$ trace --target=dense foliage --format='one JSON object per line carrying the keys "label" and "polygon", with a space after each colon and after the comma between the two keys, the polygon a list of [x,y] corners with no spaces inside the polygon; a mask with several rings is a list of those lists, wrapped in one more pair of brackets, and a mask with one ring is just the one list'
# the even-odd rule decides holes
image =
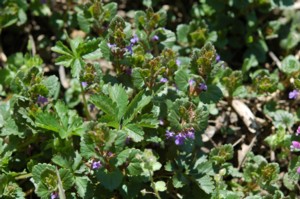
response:
{"label": "dense foliage", "polygon": [[300,51],[300,3],[292,0],[214,0],[184,1],[176,0],[172,2],[155,0],[113,2],[109,1],[92,0],[79,3],[73,0],[64,1],[36,0],[2,0],[0,7],[0,198],[7,198],[223,198],[237,199],[276,198],[295,198],[299,195],[300,158],[296,155],[300,148],[299,129]]}

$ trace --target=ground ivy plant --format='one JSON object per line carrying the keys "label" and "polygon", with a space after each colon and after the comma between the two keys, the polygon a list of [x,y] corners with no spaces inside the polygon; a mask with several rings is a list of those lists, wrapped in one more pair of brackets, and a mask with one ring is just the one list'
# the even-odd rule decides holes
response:
{"label": "ground ivy plant", "polygon": [[[26,52],[18,52],[7,57],[0,69],[0,198],[62,198],[200,198],[296,198],[300,169],[300,161],[298,156],[289,157],[289,147],[296,152],[300,149],[300,143],[297,136],[300,132],[299,127],[295,136],[291,133],[299,118],[299,112],[290,112],[273,99],[264,101],[257,109],[268,118],[269,123],[261,128],[273,128],[271,133],[260,140],[273,151],[277,151],[278,162],[250,151],[245,152],[244,161],[238,166],[234,158],[239,145],[227,140],[216,144],[212,139],[207,143],[203,137],[211,123],[219,116],[233,117],[230,112],[233,99],[243,98],[253,100],[279,92],[284,92],[284,88],[294,88],[289,94],[290,100],[298,99],[300,86],[299,73],[300,65],[297,56],[286,54],[276,70],[257,67],[266,59],[267,45],[261,29],[252,36],[260,22],[257,15],[290,5],[282,1],[245,1],[244,5],[234,0],[217,5],[215,1],[201,1],[193,6],[193,21],[180,24],[173,30],[167,28],[170,17],[166,9],[154,10],[155,1],[142,1],[147,8],[135,12],[130,19],[117,14],[118,4],[93,0],[85,4],[73,7],[76,12],[56,13],[51,18],[57,40],[50,48],[55,59],[50,67],[34,49],[34,42],[29,37]],[[3,28],[16,25],[20,26],[27,22],[26,10],[30,10],[34,16],[48,16],[51,5],[51,1],[27,1],[17,0],[1,2],[3,12],[0,16],[0,34]],[[250,20],[246,27],[246,50],[241,67],[230,67],[215,50],[219,48],[226,59],[233,58],[223,47],[227,45],[235,51],[242,49],[238,45],[240,37],[232,36],[230,27],[234,24],[235,15]],[[221,10],[228,10],[230,23],[223,31],[212,14]],[[221,139],[236,132],[225,123],[219,130]],[[81,29],[85,35],[74,35],[64,25],[64,19],[67,24]],[[280,40],[284,49],[293,49],[298,44],[287,40]],[[286,166],[286,172],[279,163],[287,157],[291,160]],[[42,39],[39,48],[51,43]],[[295,33],[297,20],[293,20],[292,28]],[[260,128],[254,136],[260,137]],[[244,6],[245,14],[239,11]],[[269,23],[265,28],[276,25]],[[245,33],[241,30],[237,35]]]}

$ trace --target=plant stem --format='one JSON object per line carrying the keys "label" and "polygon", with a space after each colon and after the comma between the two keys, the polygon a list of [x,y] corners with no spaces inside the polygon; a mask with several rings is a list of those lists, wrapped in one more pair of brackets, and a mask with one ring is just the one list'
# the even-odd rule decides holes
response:
{"label": "plant stem", "polygon": [[91,120],[91,117],[88,109],[87,102],[85,96],[85,92],[83,87],[81,83],[80,84],[81,92],[83,100],[84,108],[86,117],[87,115],[88,120]]}
{"label": "plant stem", "polygon": [[15,180],[18,180],[25,179],[33,176],[32,175],[31,173],[26,173],[28,174],[23,174],[19,176],[15,177]]}
{"label": "plant stem", "polygon": [[149,170],[150,175],[150,179],[151,181],[152,187],[155,193],[155,195],[158,199],[162,199],[161,198],[156,188],[155,187],[155,183],[154,183],[152,175],[150,171]]}

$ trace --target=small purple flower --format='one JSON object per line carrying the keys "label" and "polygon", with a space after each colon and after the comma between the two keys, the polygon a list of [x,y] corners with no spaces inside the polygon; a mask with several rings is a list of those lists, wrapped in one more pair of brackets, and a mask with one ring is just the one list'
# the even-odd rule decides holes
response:
{"label": "small purple flower", "polygon": [[88,85],[88,83],[86,82],[81,82],[81,84],[83,87],[87,87]]}
{"label": "small purple flower", "polygon": [[172,131],[167,130],[165,136],[166,134],[166,138],[169,139],[174,137],[175,135],[176,134]]}
{"label": "small purple flower", "polygon": [[298,96],[299,95],[299,91],[295,90],[294,90],[290,92],[289,93],[289,99],[296,99]]}
{"label": "small purple flower", "polygon": [[128,145],[130,143],[131,139],[130,137],[127,137],[125,141],[126,144]]}
{"label": "small purple flower", "polygon": [[125,74],[130,75],[132,74],[132,69],[130,68],[126,68],[125,70]]}
{"label": "small purple flower", "polygon": [[53,192],[52,194],[51,192],[51,199],[55,199],[59,198],[59,196],[57,192]]}
{"label": "small purple flower", "polygon": [[90,111],[93,112],[95,108],[95,105],[94,104],[90,104]]}
{"label": "small purple flower", "polygon": [[139,40],[139,39],[136,34],[135,34],[132,39],[130,39],[131,44],[136,44]]}
{"label": "small purple flower", "polygon": [[200,89],[201,90],[206,91],[207,89],[207,85],[204,83],[200,83],[199,87]]}
{"label": "small purple flower", "polygon": [[188,82],[190,86],[194,85],[196,83],[194,79],[190,79]]}
{"label": "small purple flower", "polygon": [[39,95],[37,99],[37,103],[41,105],[43,105],[47,103],[48,101],[48,99],[46,97]]}
{"label": "small purple flower", "polygon": [[297,168],[297,173],[300,174],[300,167]]}
{"label": "small purple flower", "polygon": [[300,149],[300,142],[296,141],[292,141],[292,145],[290,147],[291,150]]}
{"label": "small purple flower", "polygon": [[176,145],[180,145],[184,144],[185,138],[186,140],[186,135],[182,133],[180,133],[176,135],[175,138],[175,143]]}
{"label": "small purple flower", "polygon": [[181,62],[178,58],[176,61],[176,65],[179,66],[181,65]]}
{"label": "small purple flower", "polygon": [[107,43],[108,47],[111,49],[115,48],[115,47],[118,45],[114,44]]}
{"label": "small purple flower", "polygon": [[113,153],[109,151],[107,154],[108,157],[112,157],[113,155]]}
{"label": "small purple flower", "polygon": [[161,78],[160,81],[161,83],[165,83],[168,82],[168,79],[166,78]]}
{"label": "small purple flower", "polygon": [[155,35],[152,37],[152,41],[159,41],[159,37],[156,35]]}
{"label": "small purple flower", "polygon": [[130,45],[126,46],[127,51],[132,55],[133,53],[133,48],[132,50],[133,44],[128,44]]}
{"label": "small purple flower", "polygon": [[220,55],[218,53],[216,57],[216,62],[219,62],[220,60]]}
{"label": "small purple flower", "polygon": [[160,119],[159,121],[159,125],[163,126],[164,124],[164,120]]}
{"label": "small purple flower", "polygon": [[191,129],[189,129],[186,134],[186,137],[194,140],[195,138],[195,133],[194,135],[195,132],[193,128]]}
{"label": "small purple flower", "polygon": [[97,161],[94,161],[92,164],[92,169],[95,170],[100,169],[98,168],[102,167],[102,165],[100,161],[101,160]]}
{"label": "small purple flower", "polygon": [[299,125],[296,132],[296,136],[299,136],[300,134],[300,127]]}

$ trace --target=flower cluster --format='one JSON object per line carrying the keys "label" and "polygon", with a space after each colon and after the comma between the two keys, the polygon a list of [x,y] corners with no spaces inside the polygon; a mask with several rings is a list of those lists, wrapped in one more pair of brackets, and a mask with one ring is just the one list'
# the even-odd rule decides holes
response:
{"label": "flower cluster", "polygon": [[175,132],[167,130],[165,135],[166,135],[167,140],[168,139],[175,139],[175,144],[178,145],[183,145],[185,141],[185,140],[189,139],[194,140],[195,138],[195,132],[194,128],[190,128],[176,134]]}
{"label": "flower cluster", "polygon": [[[292,143],[290,147],[290,150],[293,151],[300,151],[300,142],[298,141],[292,141]],[[300,135],[300,126],[298,126],[297,130],[295,134],[296,134],[296,136]],[[297,173],[300,174],[300,167],[297,168]]]}

